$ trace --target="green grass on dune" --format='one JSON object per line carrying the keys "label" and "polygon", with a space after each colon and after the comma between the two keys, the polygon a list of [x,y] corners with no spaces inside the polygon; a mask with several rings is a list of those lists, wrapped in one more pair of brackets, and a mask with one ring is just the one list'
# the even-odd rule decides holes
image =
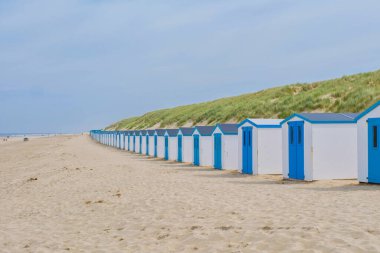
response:
{"label": "green grass on dune", "polygon": [[285,118],[293,113],[304,112],[359,112],[363,110],[380,99],[380,70],[378,71],[353,75],[331,80],[306,84],[297,84],[278,87],[233,97],[229,97],[207,102],[154,111],[145,114],[141,116],[125,119],[115,123],[106,128],[109,130],[114,129],[118,130],[129,129],[143,129],[155,127],[178,127],[187,124],[195,125],[200,124],[213,124],[225,122],[239,122],[246,118]]}

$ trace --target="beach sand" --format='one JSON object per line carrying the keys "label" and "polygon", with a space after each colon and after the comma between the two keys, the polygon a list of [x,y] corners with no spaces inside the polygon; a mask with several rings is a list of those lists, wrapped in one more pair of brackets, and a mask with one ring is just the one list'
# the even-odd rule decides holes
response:
{"label": "beach sand", "polygon": [[0,252],[380,252],[380,185],[360,185],[354,181],[327,181],[310,183],[283,181],[280,176],[246,176],[235,173],[152,159],[97,144],[86,135],[35,138],[27,142],[12,142],[0,146]]}

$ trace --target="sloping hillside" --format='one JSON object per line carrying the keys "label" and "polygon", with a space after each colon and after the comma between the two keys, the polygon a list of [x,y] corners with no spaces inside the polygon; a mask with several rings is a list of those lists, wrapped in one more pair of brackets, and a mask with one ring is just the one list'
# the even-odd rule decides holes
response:
{"label": "sloping hillside", "polygon": [[246,118],[284,118],[296,112],[359,112],[379,100],[380,100],[380,70],[378,71],[353,75],[331,80],[306,84],[297,84],[284,86],[268,89],[254,93],[220,99],[208,102],[189,105],[149,112],[139,117],[135,117],[122,120],[108,127],[109,130],[114,129],[118,130],[127,129],[143,129],[148,128],[189,126],[200,124],[214,124],[224,122],[238,122]]}

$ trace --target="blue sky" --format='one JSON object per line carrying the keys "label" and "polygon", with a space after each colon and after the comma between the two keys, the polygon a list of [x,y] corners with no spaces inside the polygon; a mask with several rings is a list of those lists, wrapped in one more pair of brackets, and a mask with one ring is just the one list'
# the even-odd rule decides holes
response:
{"label": "blue sky", "polygon": [[355,73],[380,69],[380,0],[328,0],[310,1],[288,0],[232,0],[153,1],[135,0],[0,0],[0,132],[76,132],[100,128],[120,119],[157,109],[192,103],[259,90],[288,83],[317,81]]}

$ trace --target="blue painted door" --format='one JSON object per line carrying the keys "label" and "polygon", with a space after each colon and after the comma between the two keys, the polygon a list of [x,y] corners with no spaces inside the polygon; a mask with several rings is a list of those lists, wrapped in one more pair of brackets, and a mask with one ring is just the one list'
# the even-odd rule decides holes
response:
{"label": "blue painted door", "polygon": [[194,165],[199,166],[199,135],[195,135],[193,136],[194,146]]}
{"label": "blue painted door", "polygon": [[157,145],[158,139],[156,138],[158,138],[156,134],[154,137],[154,157],[157,157]]}
{"label": "blue painted door", "polygon": [[305,122],[301,121],[288,122],[288,132],[289,154],[289,172],[288,176],[293,179],[304,180],[304,123]]}
{"label": "blue painted door", "polygon": [[252,166],[253,162],[252,153],[252,127],[243,127],[242,130],[242,142],[243,146],[242,151],[242,173],[245,174],[253,174]]}
{"label": "blue painted door", "polygon": [[178,155],[177,160],[178,162],[182,162],[182,135],[178,135]]}
{"label": "blue painted door", "polygon": [[371,183],[380,183],[380,157],[379,138],[380,122],[380,118],[370,118],[372,119],[368,119],[368,182]]}
{"label": "blue painted door", "polygon": [[139,136],[139,153],[142,154],[142,136]]}
{"label": "blue painted door", "polygon": [[146,136],[146,155],[149,155],[149,136]]}
{"label": "blue painted door", "polygon": [[168,160],[169,158],[169,143],[168,136],[165,136],[165,160]]}
{"label": "blue painted door", "polygon": [[136,152],[136,136],[133,136],[133,152]]}
{"label": "blue painted door", "polygon": [[216,133],[215,135],[214,133],[214,168],[217,169],[222,169],[222,137],[220,133]]}

